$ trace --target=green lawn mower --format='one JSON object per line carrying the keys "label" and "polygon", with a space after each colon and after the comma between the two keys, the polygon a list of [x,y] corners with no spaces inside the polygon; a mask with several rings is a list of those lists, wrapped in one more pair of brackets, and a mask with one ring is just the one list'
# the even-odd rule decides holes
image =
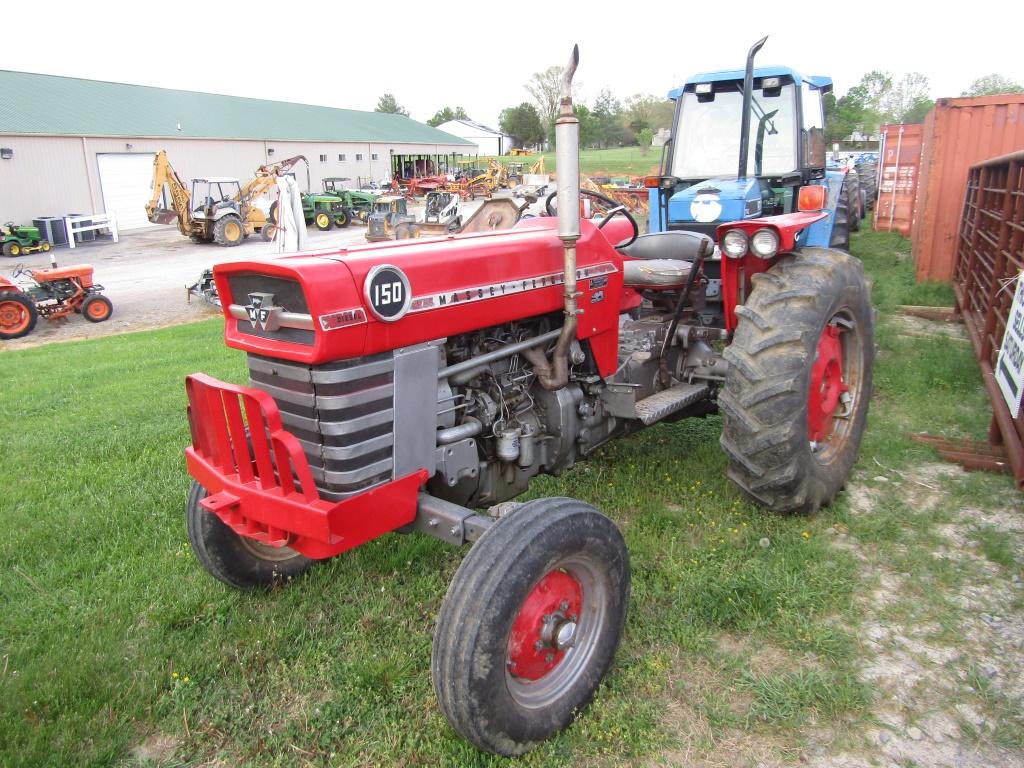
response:
{"label": "green lawn mower", "polygon": [[43,238],[37,227],[16,225],[12,222],[7,222],[0,230],[0,247],[4,256],[15,257],[39,251],[46,252],[51,248],[50,242]]}

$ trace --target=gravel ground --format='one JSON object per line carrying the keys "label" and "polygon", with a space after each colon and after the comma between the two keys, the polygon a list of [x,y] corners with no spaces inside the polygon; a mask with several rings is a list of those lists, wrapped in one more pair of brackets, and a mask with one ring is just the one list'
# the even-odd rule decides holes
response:
{"label": "gravel ground", "polygon": [[[117,244],[107,239],[78,246],[74,249],[60,248],[54,251],[59,266],[90,263],[95,269],[95,281],[105,287],[105,294],[113,303],[114,311],[110,321],[93,324],[76,315],[55,323],[40,319],[35,330],[26,337],[0,343],[0,351],[18,349],[55,342],[94,337],[179,324],[218,316],[218,309],[201,300],[188,301],[186,287],[196,282],[203,271],[218,263],[277,256],[276,245],[254,236],[234,248],[224,248],[209,244],[195,244],[180,234],[174,225],[122,233]],[[365,243],[365,226],[354,226],[322,232],[313,227],[307,228],[309,251]],[[32,269],[48,267],[50,254],[35,253],[16,260],[0,258],[0,274],[8,277],[18,263]],[[467,219],[483,201],[470,201],[462,204],[462,217]],[[422,219],[422,206],[410,206],[410,211]]]}

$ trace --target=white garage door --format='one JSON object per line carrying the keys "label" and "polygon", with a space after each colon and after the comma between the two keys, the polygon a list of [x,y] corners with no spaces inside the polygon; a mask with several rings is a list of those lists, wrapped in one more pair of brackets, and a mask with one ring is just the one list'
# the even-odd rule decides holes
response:
{"label": "white garage door", "polygon": [[116,214],[119,230],[127,230],[155,226],[148,221],[144,207],[150,199],[152,192],[150,187],[152,180],[154,155],[141,153],[122,154],[97,154],[100,180],[105,212]]}

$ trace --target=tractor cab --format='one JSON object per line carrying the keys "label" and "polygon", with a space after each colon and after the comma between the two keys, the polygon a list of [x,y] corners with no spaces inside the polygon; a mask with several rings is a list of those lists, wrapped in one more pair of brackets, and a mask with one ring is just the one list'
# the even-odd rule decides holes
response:
{"label": "tractor cab", "polygon": [[[651,192],[650,231],[681,230],[696,231],[714,237],[719,224],[797,211],[800,187],[826,184],[824,123],[822,97],[832,89],[831,78],[803,75],[788,67],[751,68],[751,89],[745,93],[745,70],[700,73],[668,94],[676,103],[673,136],[668,146],[658,187]],[[805,231],[809,245],[828,245],[828,221],[815,225],[822,232]]]}
{"label": "tractor cab", "polygon": [[215,219],[227,212],[238,212],[241,187],[239,180],[234,178],[211,177],[193,179],[191,200],[193,204],[193,219]]}

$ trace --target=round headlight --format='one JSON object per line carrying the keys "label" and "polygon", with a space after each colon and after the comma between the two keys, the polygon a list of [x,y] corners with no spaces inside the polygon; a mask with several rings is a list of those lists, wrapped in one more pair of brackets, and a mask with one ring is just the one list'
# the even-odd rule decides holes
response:
{"label": "round headlight", "polygon": [[721,243],[721,250],[725,252],[728,257],[733,258],[742,258],[747,254],[748,248],[748,237],[742,229],[731,229],[726,232],[723,237]]}
{"label": "round headlight", "polygon": [[778,252],[779,246],[779,239],[777,234],[772,229],[764,228],[754,233],[750,240],[750,247],[754,254],[765,259],[772,258]]}

